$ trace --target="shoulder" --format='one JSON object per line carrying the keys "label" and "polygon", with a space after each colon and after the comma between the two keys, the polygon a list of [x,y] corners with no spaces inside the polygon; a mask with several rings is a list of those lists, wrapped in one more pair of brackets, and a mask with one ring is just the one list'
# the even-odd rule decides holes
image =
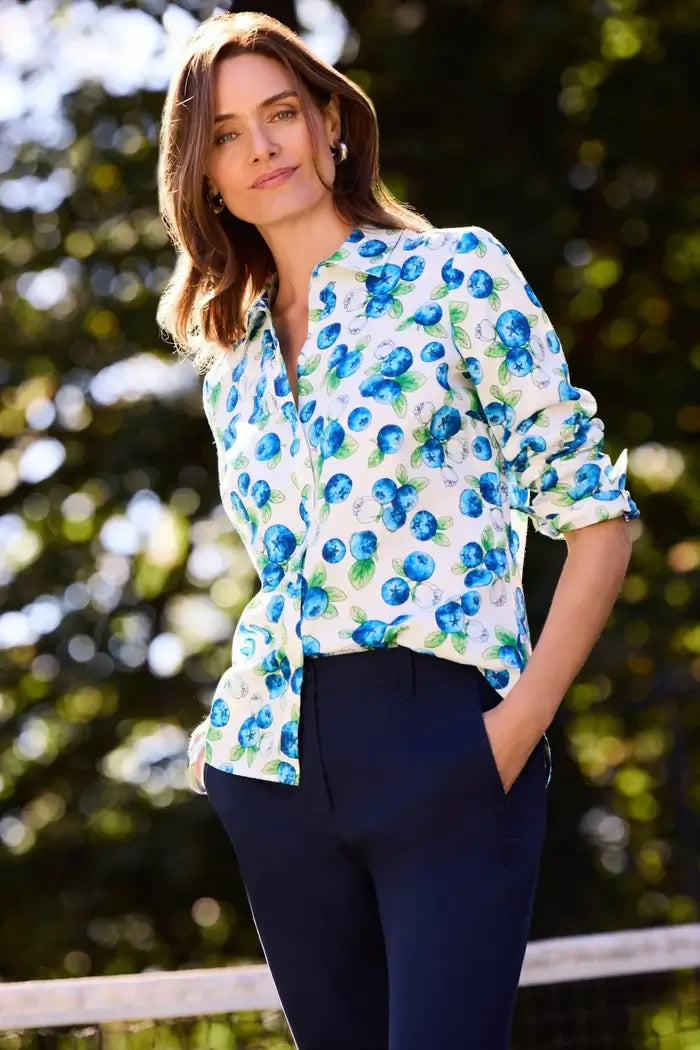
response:
{"label": "shoulder", "polygon": [[462,262],[473,262],[476,266],[480,260],[486,257],[496,260],[511,255],[497,235],[487,228],[476,225],[463,225],[459,226],[437,227],[424,231],[403,230],[394,249],[399,256],[415,253],[423,255],[426,262],[444,262],[451,257],[459,257]]}

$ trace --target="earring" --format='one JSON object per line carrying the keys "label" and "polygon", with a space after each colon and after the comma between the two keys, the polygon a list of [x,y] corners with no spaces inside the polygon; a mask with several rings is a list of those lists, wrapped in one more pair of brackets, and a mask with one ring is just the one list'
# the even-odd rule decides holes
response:
{"label": "earring", "polygon": [[224,210],[225,206],[221,192],[209,197],[208,198],[209,205],[215,214],[220,214]]}
{"label": "earring", "polygon": [[348,155],[348,148],[345,142],[341,141],[334,147],[331,147],[331,153],[336,164],[344,163]]}

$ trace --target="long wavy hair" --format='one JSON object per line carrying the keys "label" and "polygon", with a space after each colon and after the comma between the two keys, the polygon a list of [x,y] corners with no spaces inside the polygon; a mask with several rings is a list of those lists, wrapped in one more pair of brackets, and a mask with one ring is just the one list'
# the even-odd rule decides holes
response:
{"label": "long wavy hair", "polygon": [[156,318],[164,331],[172,338],[178,351],[192,358],[197,370],[204,371],[218,354],[244,335],[246,312],[274,271],[274,258],[256,226],[234,216],[226,209],[217,216],[207,202],[205,167],[212,139],[214,114],[212,80],[217,62],[246,53],[262,54],[278,60],[290,74],[301,100],[301,106],[315,152],[319,144],[310,104],[323,110],[333,95],[337,96],[341,121],[341,139],[348,145],[348,158],[337,167],[332,192],[335,210],[344,221],[359,225],[425,231],[433,226],[411,206],[399,202],[379,177],[379,138],[375,107],[360,87],[314,54],[295,33],[278,20],[257,11],[215,15],[204,21],[193,34],[167,93],[161,126],[158,180],[160,211],[177,254],[174,271],[161,297]]}

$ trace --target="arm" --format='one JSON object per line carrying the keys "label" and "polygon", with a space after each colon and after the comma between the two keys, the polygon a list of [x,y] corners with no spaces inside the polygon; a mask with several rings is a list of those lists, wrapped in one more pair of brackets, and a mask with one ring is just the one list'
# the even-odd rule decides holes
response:
{"label": "arm", "polygon": [[499,770],[506,790],[510,787],[543,733],[551,722],[563,697],[581,669],[601,633],[616,600],[628,566],[632,544],[628,525],[621,517],[566,533],[567,555],[541,635],[520,678],[503,701],[484,715]]}
{"label": "arm", "polygon": [[[502,702],[484,715],[496,760],[506,789],[512,784],[598,639],[619,592],[630,558],[631,540],[627,522],[640,515],[625,486],[626,450],[613,465],[603,449],[604,429],[593,394],[572,384],[561,344],[541,303],[506,248],[487,229],[471,227],[460,236],[451,265],[453,288],[450,309],[453,339],[476,391],[479,410],[485,416],[501,452],[500,469],[508,476],[511,507],[527,515],[537,530],[551,538],[566,540],[568,553],[540,639],[520,677]],[[455,288],[455,273],[464,272],[463,286]]]}

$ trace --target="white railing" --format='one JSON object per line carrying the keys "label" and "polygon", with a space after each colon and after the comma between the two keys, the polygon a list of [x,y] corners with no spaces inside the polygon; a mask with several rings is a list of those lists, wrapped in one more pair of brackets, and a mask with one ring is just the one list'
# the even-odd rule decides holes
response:
{"label": "white railing", "polygon": [[[171,972],[149,971],[131,975],[0,983],[0,1031],[115,1021],[170,1019],[256,1010],[280,1009],[280,1002],[268,968],[264,964],[185,970]],[[527,946],[520,986],[555,984],[589,979],[700,968],[700,924],[683,925],[531,941]]]}

